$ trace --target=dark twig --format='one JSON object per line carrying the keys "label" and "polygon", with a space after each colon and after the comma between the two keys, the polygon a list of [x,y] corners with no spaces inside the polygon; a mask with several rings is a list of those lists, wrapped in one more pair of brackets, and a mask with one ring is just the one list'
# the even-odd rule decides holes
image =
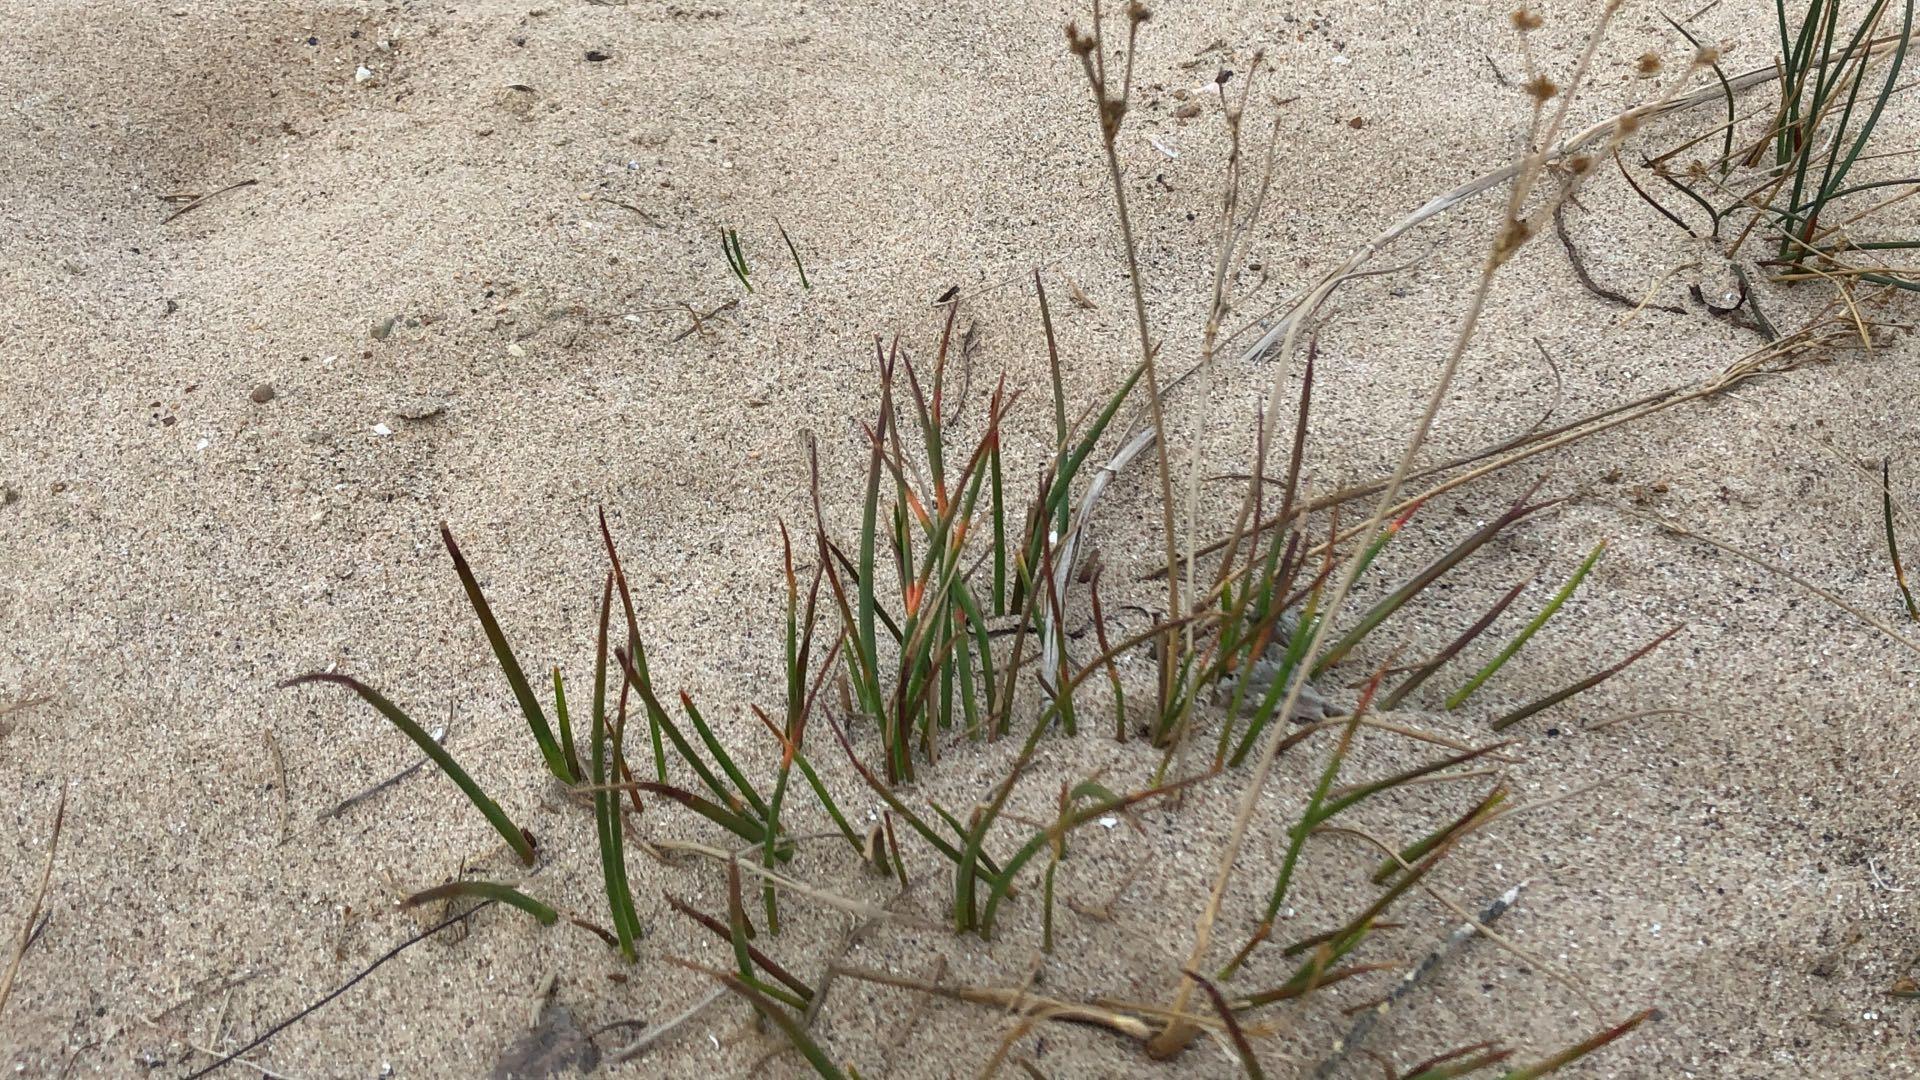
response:
{"label": "dark twig", "polygon": [[676,343],[695,333],[704,330],[704,321],[733,308],[737,305],[737,299],[727,301],[702,314],[693,310],[690,305],[686,305],[689,311],[693,313],[694,324],[671,339],[670,343]]}
{"label": "dark twig", "polygon": [[299,1022],[351,989],[384,964],[412,946],[470,918],[498,901],[488,900],[469,910],[453,916],[402,942],[364,968],[337,988],[290,1017],[272,1026],[247,1044],[209,1065],[188,1075],[184,1080],[196,1080],[218,1070],[258,1047],[285,1029]]}
{"label": "dark twig", "polygon": [[[1663,216],[1690,236],[1698,238],[1698,234],[1683,220],[1650,195],[1634,178],[1622,161],[1619,153],[1616,149],[1612,157],[1620,174],[1639,197]],[[1561,236],[1565,243],[1564,229]]]}
{"label": "dark twig", "polygon": [[[322,821],[340,816],[353,807],[374,797],[407,779],[427,764],[430,760],[424,756],[412,765],[342,801],[319,815],[318,820]],[[435,742],[444,747],[451,730],[452,711],[450,707],[448,724],[443,727]],[[283,765],[280,772],[283,791],[285,786]]]}
{"label": "dark twig", "polygon": [[638,206],[613,198],[601,196],[596,201],[630,211],[640,217],[650,225],[656,228],[661,228],[665,227],[654,215]]}
{"label": "dark twig", "polygon": [[[1567,255],[1569,263],[1582,286],[1597,297],[1632,310],[1640,309],[1641,305],[1624,294],[1600,284],[1593,278],[1569,233],[1564,220],[1565,200],[1556,202],[1552,216],[1556,233]],[[1675,314],[1686,314],[1685,309],[1663,304],[1648,304],[1652,309]]]}
{"label": "dark twig", "polygon": [[161,224],[166,224],[222,194],[238,189],[256,185],[259,181],[255,179],[247,179],[227,186],[210,193],[198,197],[173,212],[163,219]]}
{"label": "dark twig", "polygon": [[37,935],[36,926],[50,881],[64,821],[68,789],[63,783],[48,844],[47,856],[33,902],[22,925],[17,943],[4,975],[0,980],[0,1011],[3,1011],[12,990],[22,959]]}

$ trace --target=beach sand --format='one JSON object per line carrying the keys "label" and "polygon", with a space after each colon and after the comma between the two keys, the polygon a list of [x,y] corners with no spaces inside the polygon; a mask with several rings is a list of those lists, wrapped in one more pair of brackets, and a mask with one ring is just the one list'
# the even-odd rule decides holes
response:
{"label": "beach sand", "polygon": [[[958,424],[977,426],[995,379],[1026,393],[1008,431],[1009,483],[1026,491],[1048,456],[1047,361],[1029,275],[1044,266],[1072,402],[1102,401],[1138,358],[1127,281],[1087,90],[1061,33],[1071,5],[813,2],[108,3],[5,4],[0,127],[0,733],[0,934],[14,935],[34,899],[56,801],[69,801],[40,931],[0,1020],[0,1066],[20,1076],[183,1076],[332,990],[440,914],[393,901],[458,873],[515,874],[481,818],[429,770],[331,818],[327,810],[419,758],[380,716],[337,689],[275,690],[281,679],[337,664],[412,709],[544,846],[528,891],[574,912],[602,910],[589,816],[549,782],[437,539],[448,521],[530,671],[558,663],[584,688],[603,564],[593,512],[604,506],[632,576],[658,684],[689,693],[758,773],[778,754],[747,708],[782,700],[779,524],[810,526],[802,431],[819,440],[830,528],[856,526],[878,335],[931,358],[955,286],[971,387]],[[1622,511],[1655,515],[1745,547],[1907,632],[1882,541],[1876,464],[1889,453],[1904,497],[1920,420],[1911,338],[1767,377],[1524,464],[1423,508],[1371,581],[1396,581],[1547,475],[1545,494],[1581,496],[1506,535],[1328,681],[1337,699],[1394,645],[1424,657],[1530,572],[1519,610],[1536,610],[1600,538],[1610,550],[1564,611],[1467,709],[1439,712],[1437,684],[1405,720],[1479,744],[1491,719],[1616,660],[1675,622],[1682,635],[1600,690],[1513,729],[1505,780],[1529,811],[1464,843],[1432,883],[1468,910],[1526,882],[1494,941],[1465,945],[1376,1027],[1362,1047],[1401,1069],[1450,1047],[1497,1038],[1533,1061],[1649,1006],[1661,1016],[1568,1075],[1655,1077],[1919,1076],[1920,1013],[1887,991],[1920,970],[1920,811],[1913,651],[1784,578]],[[1162,367],[1195,362],[1209,289],[1225,142],[1216,104],[1183,118],[1217,72],[1268,50],[1246,125],[1256,147],[1276,114],[1281,148],[1265,217],[1238,272],[1242,320],[1265,312],[1431,196],[1514,158],[1526,123],[1521,56],[1500,6],[1387,0],[1339,9],[1165,2],[1145,29],[1122,153]],[[793,875],[901,915],[872,921],[793,897],[766,948],[811,981],[833,960],[956,984],[1021,988],[1067,1000],[1164,1001],[1172,990],[1246,778],[1237,772],[1075,840],[1059,871],[1062,905],[1048,956],[1033,891],[1008,906],[992,943],[941,931],[951,886],[938,857],[904,835],[912,887],[868,874],[832,840],[805,844]],[[631,967],[588,934],[493,909],[408,951],[249,1056],[281,1076],[484,1076],[527,1029],[542,988],[584,1028],[673,1017],[714,985],[669,957],[727,968],[730,950],[666,906],[663,891],[724,912],[725,872],[700,859],[628,857],[646,936]],[[1504,269],[1426,456],[1434,461],[1717,372],[1763,344],[1687,298],[1706,251],[1605,173],[1566,217],[1594,277],[1685,311],[1630,313],[1584,290],[1550,235]],[[1497,218],[1486,196],[1406,237],[1376,264],[1406,267],[1342,289],[1320,320],[1310,477],[1321,492],[1390,470],[1434,380]],[[1113,1033],[841,979],[815,1025],[828,1052],[868,1077],[975,1075],[1011,1035],[1004,1076],[1236,1075],[1231,1047],[1208,1039],[1166,1064]],[[1204,473],[1244,471],[1276,364],[1232,351],[1169,398],[1178,463],[1205,413]],[[1159,755],[1109,738],[1098,689],[1080,737],[1049,739],[1010,809],[1008,849],[1051,816],[1062,784],[1144,785]],[[807,1071],[729,997],[619,1069],[635,1076]],[[1158,603],[1153,465],[1144,458],[1117,481],[1093,528],[1127,633]],[[1247,937],[1325,743],[1282,757],[1225,909],[1214,964]],[[1270,1076],[1305,1075],[1394,976],[1382,972],[1264,1014],[1281,1028],[1260,1046]],[[1282,931],[1288,940],[1331,928],[1368,899],[1372,853],[1349,838],[1318,838]],[[1642,51],[1686,52],[1650,5],[1629,3],[1595,63],[1578,115],[1607,116],[1656,92],[1633,72]],[[1016,747],[955,743],[911,792],[962,812],[1006,770]],[[1353,822],[1404,841],[1458,813],[1477,786],[1441,783],[1367,810]],[[1771,8],[1723,4],[1691,23],[1742,71],[1771,59]],[[1361,960],[1414,963],[1460,920],[1417,892]],[[1548,3],[1534,58],[1564,73],[1592,24],[1586,4]],[[639,840],[727,841],[694,815],[654,803],[634,827]],[[819,729],[812,752],[863,826],[879,808]],[[1369,736],[1349,775],[1377,775],[1425,756]],[[739,231],[755,289],[744,293],[718,251],[722,230]],[[1235,987],[1276,986],[1293,970],[1270,949]],[[1228,521],[1235,485],[1206,484],[1202,516]],[[1889,114],[1886,146],[1914,144],[1911,102]],[[1773,290],[1778,322],[1815,303],[1809,290]],[[1357,1050],[1340,1076],[1383,1075]],[[802,290],[779,227],[805,259]]]}

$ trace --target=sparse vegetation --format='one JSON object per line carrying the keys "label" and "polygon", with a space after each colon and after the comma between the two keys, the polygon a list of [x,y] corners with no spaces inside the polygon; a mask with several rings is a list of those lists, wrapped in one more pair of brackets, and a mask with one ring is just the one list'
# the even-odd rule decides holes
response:
{"label": "sparse vegetation", "polygon": [[[1092,96],[1127,272],[1140,360],[1094,407],[1067,400],[1043,280],[1033,277],[1051,376],[1050,437],[1023,435],[1020,386],[996,385],[970,439],[947,394],[958,300],[930,356],[919,364],[902,340],[875,340],[876,385],[857,534],[849,540],[830,529],[819,452],[808,448],[814,521],[797,546],[783,523],[784,700],[755,714],[771,739],[771,756],[730,749],[686,692],[669,707],[651,675],[638,612],[606,517],[599,522],[606,554],[584,755],[556,667],[552,726],[449,530],[442,540],[550,775],[593,808],[611,933],[576,917],[631,963],[645,934],[625,860],[644,795],[684,808],[730,836],[724,917],[669,895],[666,904],[731,947],[731,971],[684,963],[741,997],[822,1076],[854,1074],[811,1030],[825,992],[774,958],[749,918],[743,874],[759,877],[765,935],[778,936],[791,865],[833,872],[834,856],[802,852],[792,795],[803,794],[847,848],[837,864],[903,882],[929,859],[952,884],[942,900],[951,931],[993,937],[1014,902],[1033,899],[1044,951],[1054,949],[1058,866],[1079,830],[1094,822],[1200,797],[1237,802],[1202,908],[1194,916],[1193,943],[1163,1005],[1057,1001],[1021,990],[914,982],[829,961],[830,973],[1107,1029],[1163,1060],[1217,1035],[1249,1076],[1262,1076],[1260,1042],[1282,1028],[1274,1009],[1396,965],[1358,957],[1389,928],[1386,916],[1469,837],[1515,811],[1508,786],[1478,771],[1510,744],[1461,742],[1410,722],[1382,720],[1479,639],[1535,580],[1521,580],[1436,655],[1402,666],[1384,631],[1418,618],[1427,589],[1474,574],[1476,551],[1569,496],[1530,502],[1541,483],[1353,616],[1348,610],[1431,499],[1545,451],[1705,396],[1834,344],[1843,323],[1871,344],[1854,283],[1910,287],[1894,270],[1841,266],[1842,255],[1910,245],[1847,241],[1831,204],[1880,185],[1845,183],[1866,148],[1903,58],[1912,0],[1898,40],[1880,32],[1893,0],[1879,0],[1842,48],[1836,2],[1811,0],[1803,30],[1789,41],[1784,5],[1781,113],[1763,142],[1775,152],[1767,189],[1719,210],[1703,190],[1724,193],[1763,145],[1735,155],[1736,89],[1706,46],[1672,71],[1642,58],[1641,74],[1663,80],[1650,100],[1585,133],[1566,129],[1620,0],[1609,0],[1570,70],[1556,80],[1527,48],[1527,130],[1489,246],[1421,415],[1387,478],[1315,498],[1305,478],[1315,367],[1311,320],[1374,252],[1349,260],[1279,310],[1257,348],[1276,368],[1269,402],[1254,418],[1253,467],[1223,539],[1207,544],[1197,496],[1208,415],[1181,433],[1166,401],[1170,330],[1154,328],[1119,152],[1147,10],[1136,2],[1066,31]],[[1719,162],[1678,176],[1651,158],[1653,171],[1710,211],[1713,233],[1740,206],[1779,232],[1778,277],[1835,280],[1844,298],[1718,376],[1430,468],[1421,458],[1503,268],[1650,118],[1720,99],[1729,107]],[[1137,633],[1114,634],[1087,551],[1100,496],[1151,447],[1163,603]],[[1402,815],[1377,867],[1352,910],[1315,911],[1317,932],[1293,937],[1280,918],[1316,865],[1310,841],[1347,832],[1363,808],[1397,814],[1389,797],[1437,781],[1466,790],[1436,822]],[[1214,84],[1229,143],[1209,311],[1194,369],[1211,374],[1244,251],[1271,187],[1273,149],[1257,177],[1243,158],[1241,128],[1263,58],[1254,57],[1235,97]],[[1106,738],[1101,704],[1113,710],[1112,736],[1142,760],[1144,780],[1130,789],[1096,774],[1063,786],[1051,821],[1022,820],[1009,810],[1046,740]],[[431,756],[527,865],[538,857],[528,837],[403,710],[351,676],[322,672],[287,683],[330,682],[351,688]],[[1019,748],[965,810],[916,794],[916,781],[947,757],[1007,739]],[[1525,626],[1443,701],[1446,711],[1465,707],[1558,612],[1602,558],[1602,539]],[[1603,684],[1682,630],[1676,625],[1609,667],[1487,722],[1503,730]],[[1402,1080],[1439,1080],[1505,1067],[1515,1053],[1488,1040],[1422,1062]],[[473,897],[510,904],[553,926],[560,912],[506,885],[460,880],[418,893],[412,901]],[[1326,755],[1276,821],[1261,807],[1279,758],[1296,748]],[[1227,906],[1256,826],[1285,840],[1249,909]],[[1629,1033],[1653,1014],[1644,1010],[1566,1051],[1500,1074],[1510,1080],[1545,1076]],[[863,833],[843,810],[834,784],[851,774],[887,812]],[[1406,763],[1376,779],[1350,780],[1360,742],[1384,739]],[[1011,476],[1006,450],[1034,437],[1044,466],[1036,477]],[[807,736],[823,722],[847,771],[818,765]],[[753,292],[737,233],[725,230],[722,249],[742,287]],[[1874,57],[1889,58],[1865,117],[1853,118]],[[1151,685],[1129,677],[1119,662],[1145,649],[1154,657]],[[1361,659],[1370,670],[1351,695],[1330,677]],[[1288,445],[1274,513],[1267,465],[1277,445]],[[1362,523],[1341,528],[1338,508],[1371,499]],[[1178,490],[1175,435],[1189,447],[1185,491]],[[1541,19],[1522,8],[1512,25],[1525,43]],[[1069,628],[1084,608],[1097,650]],[[1887,541],[1903,590],[1888,495]],[[644,713],[647,740],[628,739],[629,721]],[[1443,471],[1454,475],[1410,494],[1411,483]],[[1303,700],[1330,703],[1331,717],[1304,713]],[[1248,990],[1250,971],[1285,973]],[[1687,91],[1709,71],[1716,85],[1703,95]],[[781,228],[805,289],[799,252]],[[1493,184],[1453,192],[1448,206]],[[1294,353],[1307,354],[1294,392]]]}

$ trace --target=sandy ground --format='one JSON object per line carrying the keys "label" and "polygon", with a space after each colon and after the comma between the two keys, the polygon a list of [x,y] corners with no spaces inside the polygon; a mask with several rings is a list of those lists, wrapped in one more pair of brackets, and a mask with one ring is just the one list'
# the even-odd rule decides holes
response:
{"label": "sandy ground", "polygon": [[[318,815],[415,758],[372,712],[333,692],[274,692],[278,679],[335,663],[429,717],[452,716],[450,746],[545,843],[551,860],[528,890],[590,912],[598,869],[585,816],[549,789],[434,535],[451,522],[527,662],[584,675],[600,566],[590,513],[604,504],[628,554],[663,684],[687,689],[761,768],[773,757],[745,708],[778,700],[778,520],[807,520],[798,431],[819,436],[844,530],[872,394],[871,335],[896,333],[924,356],[954,285],[978,337],[972,404],[1000,373],[1029,390],[1012,475],[1031,478],[1045,440],[1043,353],[1026,272],[1047,264],[1076,402],[1111,389],[1134,348],[1098,148],[1057,5],[496,2],[363,4],[10,2],[0,52],[0,705],[46,699],[0,717],[0,932],[26,917],[62,784],[71,803],[40,933],[0,1023],[0,1062],[16,1075],[180,1076],[334,987],[425,923],[391,901],[470,865],[508,871],[449,784],[423,773],[333,820]],[[1414,656],[1443,643],[1514,579],[1539,569],[1533,608],[1599,537],[1613,546],[1586,589],[1474,708],[1416,719],[1471,740],[1490,717],[1611,661],[1673,621],[1690,626],[1668,649],[1588,699],[1528,723],[1509,780],[1528,802],[1569,794],[1471,842],[1436,881],[1473,909],[1520,880],[1530,885],[1499,927],[1532,961],[1477,942],[1451,961],[1365,1044],[1398,1066],[1490,1037],[1542,1054],[1647,1005],[1663,1017],[1575,1073],[1625,1077],[1915,1076],[1920,1014],[1885,991],[1920,966],[1915,655],[1790,583],[1611,509],[1634,504],[1760,551],[1880,618],[1900,617],[1878,535],[1878,494],[1853,463],[1912,455],[1920,403],[1909,341],[1801,369],[1543,460],[1551,491],[1591,495],[1518,531],[1393,631]],[[1502,7],[1389,0],[1338,9],[1167,2],[1149,28],[1125,149],[1156,325],[1183,366],[1196,349],[1222,148],[1218,118],[1180,119],[1176,96],[1267,46],[1285,151],[1245,279],[1254,313],[1429,196],[1511,157],[1523,115]],[[711,865],[659,866],[632,860],[647,940],[629,969],[589,936],[492,911],[398,959],[254,1055],[288,1077],[482,1076],[521,1032],[542,983],[586,1026],[670,1017],[707,990],[667,956],[725,964],[725,950],[665,908],[663,888],[717,911],[725,893]],[[829,958],[960,982],[1147,1000],[1168,992],[1240,784],[1232,777],[1139,824],[1085,835],[1060,871],[1064,893],[1097,905],[1139,867],[1106,923],[1062,909],[1056,953],[1041,957],[1037,907],[1022,903],[993,945],[793,904],[774,952],[810,976]],[[1581,289],[1552,241],[1534,244],[1503,278],[1432,453],[1460,452],[1525,430],[1551,402],[1563,418],[1715,372],[1759,339],[1702,313],[1623,315]],[[1490,226],[1480,203],[1397,248],[1414,267],[1343,292],[1324,323],[1313,474],[1326,487],[1378,474],[1419,409]],[[996,1011],[840,981],[818,1025],[829,1050],[870,1077],[973,1074],[1016,1023]],[[1699,253],[1614,182],[1600,181],[1568,217],[1596,274],[1632,294]],[[1104,1032],[1053,1024],[1018,1035],[1012,1055],[1047,1076],[1232,1075],[1231,1055],[1206,1042],[1169,1067]],[[729,1000],[622,1068],[637,1075],[801,1070]],[[1015,810],[1041,817],[1061,780],[1141,781],[1154,757],[1087,736],[1050,744]],[[1222,935],[1238,943],[1318,755],[1282,759]],[[1303,1074],[1386,980],[1336,989],[1263,1047],[1271,1075]],[[1596,68],[1592,113],[1640,99],[1631,58],[1679,45],[1649,5],[1631,4]],[[1227,366],[1209,401],[1186,389],[1172,408],[1220,414],[1208,460],[1245,468],[1249,419],[1272,368]],[[947,884],[927,858],[902,898],[823,845],[794,864],[806,879],[938,920]],[[1516,495],[1533,471],[1433,506],[1387,559],[1400,573]],[[1361,850],[1329,839],[1295,905],[1301,935],[1352,909]],[[1152,550],[1146,471],[1121,483],[1097,530],[1116,579]],[[1741,0],[1697,20],[1746,69],[1768,57],[1770,8]],[[976,799],[1009,751],[958,749],[922,790],[952,806]],[[1414,960],[1457,920],[1421,897],[1370,960]],[[1538,54],[1565,64],[1586,29],[1581,4],[1550,4]],[[1400,836],[1459,807],[1436,787],[1367,822]],[[740,230],[758,289],[744,296],[717,252],[720,229]],[[658,810],[642,833],[717,842],[694,818]],[[177,217],[168,197],[251,181]],[[798,289],[775,222],[803,251],[813,290]],[[1359,769],[1386,769],[1404,750],[1369,744]],[[1604,719],[1651,708],[1686,711],[1590,730]],[[696,335],[684,313],[737,301]],[[869,802],[840,768],[831,776],[862,815]],[[1658,293],[1684,305],[1685,272]],[[1285,978],[1269,959],[1247,985]],[[1071,278],[1096,307],[1063,302]]]}

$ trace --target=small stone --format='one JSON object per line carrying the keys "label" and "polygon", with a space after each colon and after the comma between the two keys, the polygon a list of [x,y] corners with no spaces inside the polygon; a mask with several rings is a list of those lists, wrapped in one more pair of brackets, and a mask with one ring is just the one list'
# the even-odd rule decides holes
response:
{"label": "small stone", "polygon": [[393,435],[393,431],[386,423],[376,423],[371,429],[375,435],[384,437]]}
{"label": "small stone", "polygon": [[396,414],[404,420],[417,422],[429,420],[442,415],[446,412],[449,403],[445,398],[435,397],[424,397],[404,404],[396,409]]}
{"label": "small stone", "polygon": [[373,78],[373,72],[364,65],[359,65],[354,72],[354,80],[356,84],[364,83]]}
{"label": "small stone", "polygon": [[588,50],[585,54],[585,61],[596,63],[604,62],[612,59],[612,55],[599,50]]}
{"label": "small stone", "polygon": [[249,399],[256,404],[265,404],[275,399],[277,392],[270,383],[262,383],[255,386],[249,394]]}
{"label": "small stone", "polygon": [[385,341],[390,335],[398,318],[394,316],[390,316],[374,324],[371,330],[371,337],[377,341]]}
{"label": "small stone", "polygon": [[0,507],[10,506],[21,498],[18,490],[10,486],[0,486]]}
{"label": "small stone", "polygon": [[516,343],[507,345],[506,351],[509,355],[516,358],[521,358],[526,356],[526,351],[524,347]]}
{"label": "small stone", "polygon": [[1196,101],[1188,101],[1175,108],[1173,115],[1178,119],[1191,119],[1197,117],[1201,111],[1201,105]]}

